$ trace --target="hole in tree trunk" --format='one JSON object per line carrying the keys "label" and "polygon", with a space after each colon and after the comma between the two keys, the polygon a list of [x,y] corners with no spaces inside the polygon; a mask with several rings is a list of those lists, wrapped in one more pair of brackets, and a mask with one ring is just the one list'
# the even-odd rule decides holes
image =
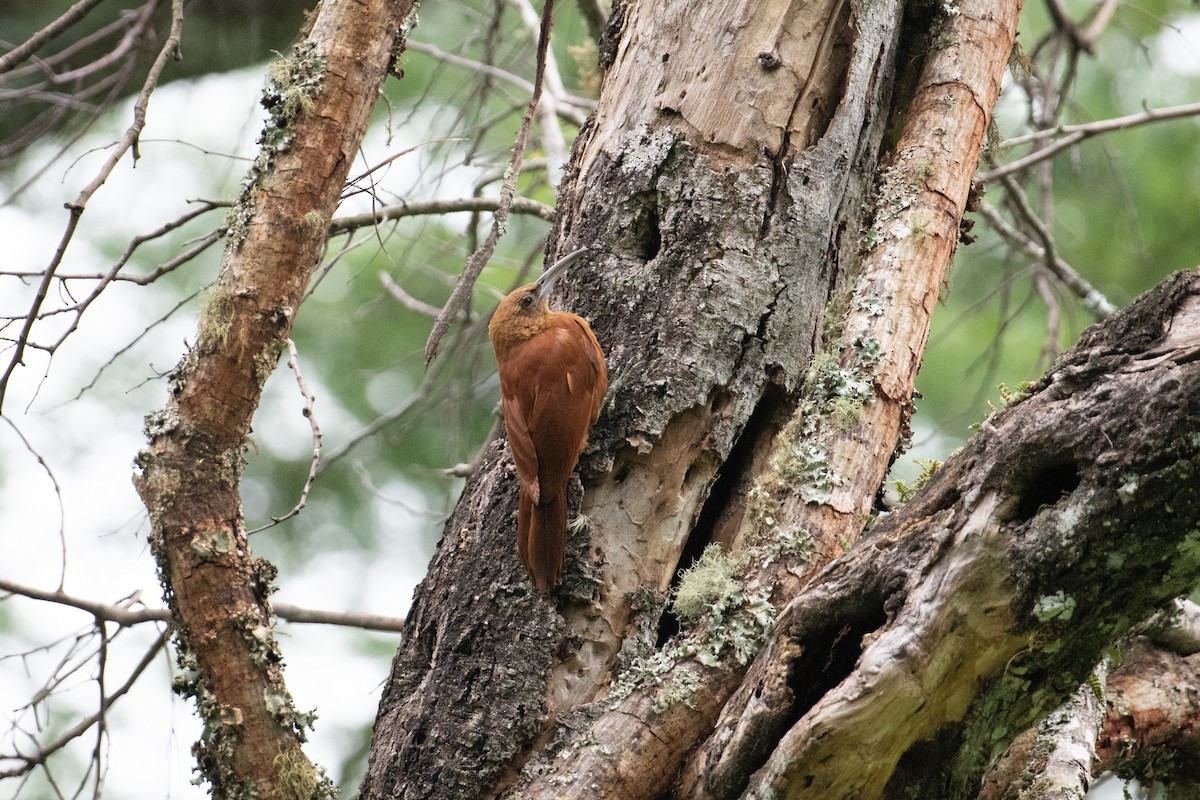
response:
{"label": "hole in tree trunk", "polygon": [[1038,513],[1042,508],[1055,505],[1064,497],[1070,495],[1079,485],[1080,479],[1077,467],[1073,462],[1051,464],[1034,473],[1023,490],[1018,492],[1019,500],[1014,521],[1019,522],[1030,519]]}

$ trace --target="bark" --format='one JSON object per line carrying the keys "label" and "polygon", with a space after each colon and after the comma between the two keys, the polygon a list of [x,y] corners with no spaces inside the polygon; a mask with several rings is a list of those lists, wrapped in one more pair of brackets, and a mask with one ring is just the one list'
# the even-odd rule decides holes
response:
{"label": "bark", "polygon": [[[832,566],[784,610],[753,674],[785,674],[789,681],[747,680],[738,692],[754,696],[762,722],[741,715],[740,726],[755,732],[760,746],[745,751],[764,760],[747,785],[750,791],[802,796],[976,797],[984,770],[1014,736],[1073,692],[1118,636],[1195,584],[1200,574],[1200,498],[1192,487],[1200,443],[1194,433],[1200,408],[1200,277],[1181,272],[1109,322],[1092,328],[1024,400],[991,417],[963,452],[950,460],[910,504],[875,527],[868,539]],[[798,690],[806,676],[818,676],[829,688],[811,705]]]}
{"label": "bark", "polygon": [[1062,800],[1085,797],[1093,778],[1109,771],[1145,784],[1167,783],[1169,796],[1190,796],[1200,783],[1200,744],[1196,732],[1200,727],[1200,645],[1195,632],[1200,610],[1194,603],[1177,601],[1169,613],[1160,614],[1142,633],[1122,641],[1067,701],[1038,724],[1015,738],[1006,753],[989,772],[979,800]]}
{"label": "bark", "polygon": [[[417,590],[407,632],[382,698],[362,793],[364,797],[488,797],[510,785],[533,750],[522,791],[553,796],[569,784],[597,796],[650,797],[665,791],[686,754],[709,730],[764,635],[772,610],[797,590],[805,575],[856,537],[905,428],[912,380],[1002,73],[1020,4],[960,3],[946,16],[909,15],[908,52],[900,52],[900,3],[689,3],[621,4],[607,30],[601,60],[608,68],[597,111],[581,133],[560,196],[556,252],[586,245],[595,257],[574,269],[563,305],[589,319],[608,355],[612,391],[581,468],[586,533],[569,544],[566,584],[556,597],[533,593],[513,555],[514,481],[502,441],[487,453],[446,528],[428,577]],[[768,594],[730,613],[745,635],[724,638],[714,621],[654,661],[654,640],[675,624],[660,620],[671,578],[710,540],[726,541],[764,567],[753,589]],[[900,124],[910,122],[874,204],[869,195],[889,122]],[[550,756],[577,730],[599,746],[576,749],[550,766]],[[599,716],[614,674],[623,674],[621,708]],[[897,64],[916,65],[906,80],[888,120]],[[871,208],[878,229],[868,232],[863,207]],[[822,438],[813,438],[807,420],[819,418]],[[794,451],[778,460],[781,436]]]}
{"label": "bark", "polygon": [[1137,640],[1122,655],[1124,662],[1113,670],[1107,688],[1107,710],[1096,750],[1098,769],[1112,770],[1123,777],[1136,778],[1147,784],[1161,781],[1178,788],[1186,786],[1194,793],[1200,789],[1200,652],[1182,653],[1154,646],[1148,640]]}
{"label": "bark", "polygon": [[238,492],[247,437],[262,387],[283,351],[381,84],[392,61],[401,24],[411,10],[411,2],[359,3],[326,0],[318,10],[307,38],[273,67],[264,101],[271,115],[260,141],[262,148],[229,220],[230,238],[217,283],[210,289],[195,344],[170,376],[171,395],[165,408],[147,418],[148,447],[138,455],[135,483],[151,515],[151,544],[175,626],[183,692],[194,696],[205,727],[195,749],[201,774],[211,785],[213,797],[307,797],[328,794],[333,790],[299,747],[312,716],[297,712],[285,687],[267,600],[275,568],[250,554]]}

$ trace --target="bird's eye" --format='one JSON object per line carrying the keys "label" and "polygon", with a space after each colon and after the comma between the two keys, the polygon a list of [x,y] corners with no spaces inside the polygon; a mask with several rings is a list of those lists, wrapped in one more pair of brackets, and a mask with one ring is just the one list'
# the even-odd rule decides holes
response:
{"label": "bird's eye", "polygon": [[522,308],[527,310],[533,307],[535,300],[535,296],[531,293],[522,296],[520,300],[520,304]]}

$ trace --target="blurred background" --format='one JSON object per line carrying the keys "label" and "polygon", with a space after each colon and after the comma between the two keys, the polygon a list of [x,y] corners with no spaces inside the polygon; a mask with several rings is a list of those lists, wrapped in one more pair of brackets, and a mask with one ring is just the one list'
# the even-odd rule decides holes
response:
{"label": "blurred background", "polygon": [[[136,161],[123,159],[86,206],[5,395],[0,430],[0,581],[114,606],[161,608],[161,593],[146,540],[149,523],[130,481],[145,415],[164,406],[167,374],[194,338],[197,314],[219,265],[224,216],[256,151],[268,62],[287,50],[304,20],[305,3],[205,2],[186,5],[180,60],[169,63],[150,101]],[[539,269],[549,223],[532,213],[516,213],[476,291],[470,318],[458,325],[427,370],[423,349],[436,311],[492,218],[486,213],[420,214],[334,235],[292,335],[323,443],[319,470],[300,514],[252,535],[251,547],[279,567],[277,603],[403,618],[470,463],[493,428],[499,392],[485,320],[500,296]],[[189,704],[170,693],[174,658],[156,646],[161,623],[98,629],[87,612],[15,594],[0,599],[0,799],[93,796],[100,777],[106,793],[117,798],[200,798],[189,749],[200,731]],[[68,224],[68,204],[93,180],[132,119],[136,95],[168,29],[168,3],[109,0],[21,68],[0,75],[0,369],[4,366]],[[537,13],[526,1],[456,2],[426,5],[401,63],[404,80],[389,80],[338,218],[424,201],[496,196],[532,79]],[[1200,264],[1200,130],[1193,116],[1085,139],[1021,178],[1025,201],[1052,240],[1056,255],[1118,308],[1172,272]],[[911,483],[929,460],[943,460],[1006,395],[1039,376],[1093,319],[1089,307],[979,213],[970,246],[961,245],[931,331],[910,452],[896,464],[894,479]],[[1189,2],[1118,3],[1092,49],[1063,47],[1050,8],[1087,22],[1097,3],[1029,1],[985,170],[1025,154],[1030,145],[1004,145],[1037,125],[1087,123],[1200,100],[1200,10]],[[281,622],[278,631],[297,708],[319,713],[308,752],[351,797],[363,772],[370,727],[399,634],[349,627]],[[585,2],[556,8],[553,80],[546,85],[558,117],[535,124],[518,195],[551,207],[559,171],[596,90],[596,8]],[[312,461],[314,439],[295,372],[280,362],[256,418],[243,491],[247,528],[263,527],[298,504]],[[67,10],[62,0],[10,0],[0,8],[0,52],[8,50]],[[1029,231],[1000,181],[989,182],[984,205],[1013,227]],[[97,724],[67,735],[99,707],[101,675],[109,698],[136,676]],[[118,280],[101,278],[121,264]]]}

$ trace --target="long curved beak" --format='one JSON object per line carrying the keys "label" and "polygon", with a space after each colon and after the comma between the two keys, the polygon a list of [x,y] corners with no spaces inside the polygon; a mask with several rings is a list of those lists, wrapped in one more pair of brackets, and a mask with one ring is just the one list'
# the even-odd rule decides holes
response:
{"label": "long curved beak", "polygon": [[538,293],[540,298],[545,299],[549,294],[554,285],[562,275],[567,267],[574,263],[587,252],[587,248],[580,248],[557,261],[539,277],[535,283],[539,289]]}

